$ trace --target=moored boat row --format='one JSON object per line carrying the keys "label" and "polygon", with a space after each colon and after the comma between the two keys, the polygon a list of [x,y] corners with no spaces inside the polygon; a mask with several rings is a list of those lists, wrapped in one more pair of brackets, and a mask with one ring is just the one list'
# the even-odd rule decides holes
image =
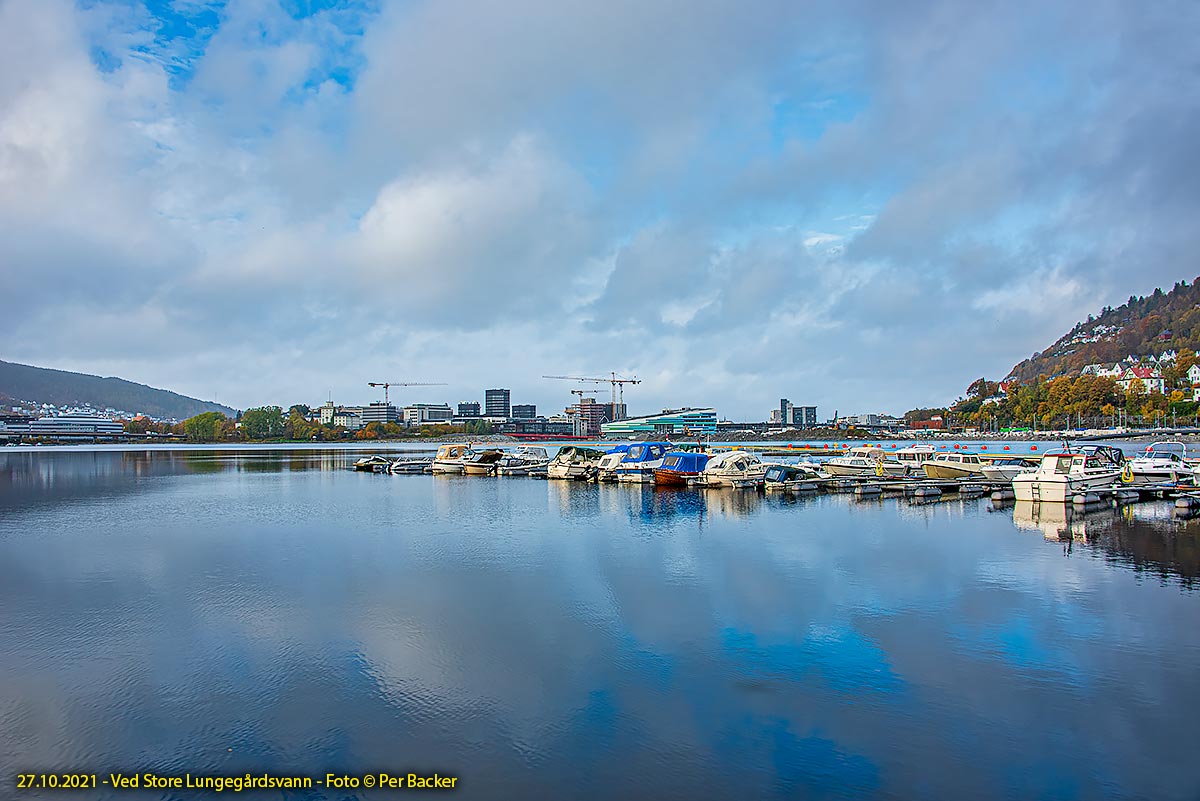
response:
{"label": "moored boat row", "polygon": [[353,468],[369,472],[457,474],[487,476],[537,476],[559,480],[653,484],[658,486],[756,488],[769,492],[815,489],[822,484],[846,484],[846,480],[903,484],[984,481],[992,488],[1010,489],[1017,500],[1067,502],[1080,493],[1114,491],[1120,488],[1194,484],[1199,469],[1186,460],[1186,449],[1179,443],[1156,443],[1135,458],[1127,459],[1117,447],[1092,445],[1028,456],[938,452],[925,444],[888,452],[879,447],[861,446],[828,460],[768,461],[751,449],[739,448],[712,453],[667,442],[620,443],[608,449],[573,445],[564,446],[551,458],[545,448],[524,446],[512,451],[460,443],[441,445],[433,457],[405,457],[393,460],[379,454],[360,458]]}

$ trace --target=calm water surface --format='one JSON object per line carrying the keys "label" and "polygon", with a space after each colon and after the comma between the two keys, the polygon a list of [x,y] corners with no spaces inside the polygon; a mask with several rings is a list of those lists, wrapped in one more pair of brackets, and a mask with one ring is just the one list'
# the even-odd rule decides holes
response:
{"label": "calm water surface", "polygon": [[[357,474],[346,469],[354,454],[337,451],[10,451],[0,451],[0,797],[14,797],[17,771],[67,770],[211,774],[439,771],[460,777],[456,796],[474,798],[723,798],[1194,799],[1200,796],[1196,717],[1200,702],[1200,520],[1181,520],[1163,503],[1076,516],[968,499],[918,506],[892,499],[862,503],[841,495],[792,500],[731,491],[669,491],[531,480]],[[396,792],[321,790],[272,798],[390,798]],[[206,794],[115,793],[102,787],[87,798],[220,797]]]}

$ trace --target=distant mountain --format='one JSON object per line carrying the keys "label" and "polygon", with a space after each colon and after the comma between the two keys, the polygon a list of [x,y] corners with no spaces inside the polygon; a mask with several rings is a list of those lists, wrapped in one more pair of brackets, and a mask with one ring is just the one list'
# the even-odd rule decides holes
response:
{"label": "distant mountain", "polygon": [[1090,315],[1043,352],[1034,354],[1014,367],[1006,379],[1027,382],[1043,375],[1050,377],[1062,374],[1076,374],[1088,364],[1117,362],[1128,356],[1146,357],[1186,348],[1200,352],[1200,277],[1190,285],[1181,280],[1169,293],[1156,288],[1151,295],[1143,297],[1131,296],[1126,303],[1116,308],[1106,307],[1096,316]]}
{"label": "distant mountain", "polygon": [[235,411],[228,407],[113,377],[103,377],[0,361],[0,396],[58,406],[85,405],[100,409],[111,408],[136,413],[144,413],[154,417],[184,419],[203,412],[217,411],[233,417]]}

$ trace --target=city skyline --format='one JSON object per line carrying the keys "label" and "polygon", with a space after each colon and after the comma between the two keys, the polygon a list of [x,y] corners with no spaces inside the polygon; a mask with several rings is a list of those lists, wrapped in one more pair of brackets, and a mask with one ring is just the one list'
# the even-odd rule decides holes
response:
{"label": "city skyline", "polygon": [[1188,278],[1200,238],[1194,142],[1200,139],[1200,93],[1190,55],[1200,22],[1195,4],[1058,3],[764,3],[748,14],[743,4],[519,2],[497,5],[444,2],[88,2],[10,0],[0,3],[0,244],[2,359],[135,381],[239,408],[336,398],[369,403],[368,381],[446,381],[446,388],[403,390],[399,402],[475,400],[475,387],[504,386],[542,411],[569,406],[571,394],[541,374],[636,375],[643,383],[625,390],[631,412],[710,405],[730,419],[760,419],[783,397],[843,414],[949,404],[981,375],[995,379],[1098,309]]}

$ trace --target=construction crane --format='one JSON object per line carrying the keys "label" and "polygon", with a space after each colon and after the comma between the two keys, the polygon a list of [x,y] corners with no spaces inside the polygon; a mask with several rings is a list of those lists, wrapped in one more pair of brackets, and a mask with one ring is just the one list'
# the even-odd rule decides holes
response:
{"label": "construction crane", "polygon": [[414,386],[446,386],[445,382],[368,382],[368,386],[373,387],[383,387],[385,392],[385,405],[389,405],[389,388],[392,386],[401,386],[405,387]]}
{"label": "construction crane", "polygon": [[611,372],[608,378],[583,377],[573,376],[543,375],[544,379],[567,380],[596,383],[609,383],[611,387],[611,418],[614,422],[617,418],[618,396],[622,407],[624,406],[623,397],[623,385],[628,384],[638,385],[642,380],[635,378],[619,378],[615,372]]}

